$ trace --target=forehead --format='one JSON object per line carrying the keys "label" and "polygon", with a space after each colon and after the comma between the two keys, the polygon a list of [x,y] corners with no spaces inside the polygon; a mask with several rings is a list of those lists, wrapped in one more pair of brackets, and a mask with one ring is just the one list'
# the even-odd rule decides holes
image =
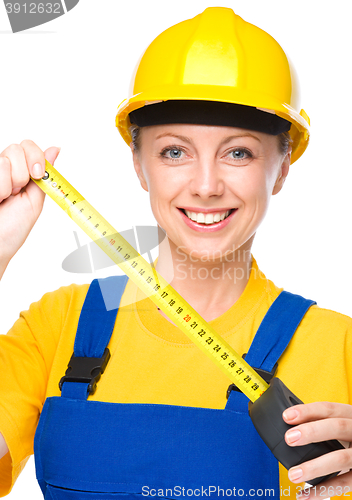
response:
{"label": "forehead", "polygon": [[184,142],[193,143],[201,141],[203,139],[210,140],[213,142],[222,141],[225,139],[229,140],[243,137],[247,137],[262,143],[271,143],[276,142],[276,137],[268,134],[243,128],[226,126],[190,124],[164,124],[142,127],[140,130],[144,136],[148,137],[148,140],[160,141],[165,138],[177,138]]}

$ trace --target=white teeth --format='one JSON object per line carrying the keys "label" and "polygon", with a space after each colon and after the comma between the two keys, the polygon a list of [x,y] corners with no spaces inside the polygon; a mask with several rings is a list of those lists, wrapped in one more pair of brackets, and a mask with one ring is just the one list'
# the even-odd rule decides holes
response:
{"label": "white teeth", "polygon": [[186,215],[192,220],[198,223],[211,224],[216,223],[223,220],[230,214],[229,210],[225,212],[221,213],[209,213],[205,214],[201,212],[199,213],[191,212],[187,210],[185,210]]}
{"label": "white teeth", "polygon": [[212,224],[214,222],[214,218],[213,214],[206,214],[205,217],[205,223],[208,224]]}

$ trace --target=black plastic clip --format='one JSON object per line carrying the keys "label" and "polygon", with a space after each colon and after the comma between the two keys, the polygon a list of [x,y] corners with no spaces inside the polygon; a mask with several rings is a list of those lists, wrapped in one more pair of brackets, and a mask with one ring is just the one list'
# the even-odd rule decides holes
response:
{"label": "black plastic clip", "polygon": [[[261,369],[253,368],[258,374],[258,375],[262,378],[269,384],[271,380],[274,376],[277,369],[278,365],[276,362],[271,372],[266,371]],[[238,387],[236,384],[233,383],[229,385],[229,386],[226,393],[226,398],[227,400],[232,390],[234,390],[238,392],[242,392]],[[247,353],[246,354],[245,352],[242,356],[244,360]]]}
{"label": "black plastic clip", "polygon": [[60,390],[62,390],[62,386],[64,382],[75,382],[88,383],[88,394],[91,395],[95,393],[97,384],[106,367],[110,357],[110,352],[108,348],[105,348],[102,358],[92,357],[76,357],[73,352],[64,376],[60,379],[59,386]]}

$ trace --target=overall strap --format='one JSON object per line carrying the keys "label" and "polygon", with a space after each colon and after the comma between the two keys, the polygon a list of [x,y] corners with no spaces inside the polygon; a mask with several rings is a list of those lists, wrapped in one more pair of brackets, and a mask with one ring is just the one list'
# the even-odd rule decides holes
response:
{"label": "overall strap", "polygon": [[[256,333],[249,350],[245,357],[246,362],[253,368],[264,370],[271,373],[275,365],[286,348],[307,311],[307,310],[317,302],[306,299],[301,296],[284,291],[282,291],[270,307],[262,321]],[[229,393],[226,409],[236,409],[243,394],[232,390]]]}
{"label": "overall strap", "polygon": [[[75,339],[74,348],[74,354],[70,361],[71,365],[74,358],[78,358],[75,362],[79,362],[83,368],[87,367],[89,372],[89,360],[81,358],[102,358],[106,353],[106,348],[110,340],[113,330],[121,298],[129,277],[125,276],[113,276],[102,279],[94,279],[91,283],[86,296],[81,312]],[[66,397],[76,399],[87,399],[89,383],[66,380],[64,379],[74,378],[73,365],[72,369],[68,376],[61,379],[60,385],[62,389],[62,397]]]}
{"label": "overall strap", "polygon": [[273,303],[261,323],[256,333],[245,359],[253,367],[271,372],[274,366],[286,348],[307,311],[316,302],[311,300],[306,299],[301,296],[284,291],[282,291]]}

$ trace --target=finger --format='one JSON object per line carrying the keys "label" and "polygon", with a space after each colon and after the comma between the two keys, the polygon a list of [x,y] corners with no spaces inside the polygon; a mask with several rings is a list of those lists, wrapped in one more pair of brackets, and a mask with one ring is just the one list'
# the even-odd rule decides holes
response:
{"label": "finger", "polygon": [[39,179],[44,176],[45,172],[45,160],[44,153],[33,141],[29,140],[25,140],[20,144],[23,148],[30,176],[36,179]]}
{"label": "finger", "polygon": [[38,218],[40,214],[43,207],[43,205],[45,197],[45,193],[31,178],[30,180],[25,191],[28,196],[33,209],[33,211],[36,215]]}
{"label": "finger", "polygon": [[307,488],[302,491],[301,495],[297,496],[300,500],[314,499],[318,498],[321,499],[333,497],[337,496],[343,498],[349,497],[349,494],[352,490],[352,472],[348,472],[348,473],[337,476],[327,481],[325,481],[313,487]]}
{"label": "finger", "polygon": [[350,470],[352,466],[352,454],[350,449],[344,449],[325,454],[315,459],[303,463],[298,466],[293,467],[289,469],[288,474],[289,479],[294,483],[299,483],[304,481],[309,483],[309,480],[336,472],[339,472],[343,470]]}
{"label": "finger", "polygon": [[0,157],[0,203],[11,195],[12,191],[11,170],[11,165],[10,160],[6,157]]}
{"label": "finger", "polygon": [[348,418],[352,419],[352,405],[342,404],[343,403],[320,402],[313,402],[315,403],[302,404],[293,406],[285,410],[282,415],[284,420],[291,425],[296,425],[300,423],[329,418],[334,417]]}
{"label": "finger", "polygon": [[326,418],[328,419],[319,420],[298,425],[285,432],[285,439],[286,443],[291,446],[301,446],[310,443],[315,443],[332,439],[335,439],[350,442],[352,441],[352,419],[344,418]]}
{"label": "finger", "polygon": [[61,148],[57,147],[50,147],[44,151],[44,155],[46,160],[53,165],[57,157],[60,152]]}
{"label": "finger", "polygon": [[16,194],[28,183],[29,179],[29,174],[25,155],[22,147],[18,144],[12,144],[3,151],[2,156],[8,157],[10,164],[10,176],[12,188],[11,190],[12,194]]}

